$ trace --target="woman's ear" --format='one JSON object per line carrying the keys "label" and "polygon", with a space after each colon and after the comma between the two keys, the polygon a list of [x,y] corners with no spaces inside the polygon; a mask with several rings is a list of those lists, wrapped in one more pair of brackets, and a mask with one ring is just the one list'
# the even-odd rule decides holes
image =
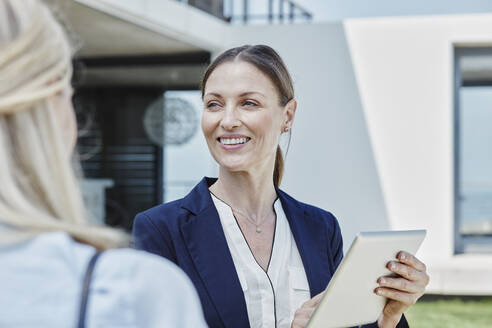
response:
{"label": "woman's ear", "polygon": [[294,120],[297,107],[297,102],[295,98],[292,98],[284,107],[284,120],[283,124],[282,129],[283,132],[287,132],[292,126]]}

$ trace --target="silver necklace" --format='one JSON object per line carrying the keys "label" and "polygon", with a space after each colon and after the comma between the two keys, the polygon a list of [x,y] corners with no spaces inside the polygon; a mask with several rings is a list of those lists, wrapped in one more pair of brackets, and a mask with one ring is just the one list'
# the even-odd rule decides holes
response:
{"label": "silver necklace", "polygon": [[266,221],[267,223],[267,219],[260,223],[258,223],[252,219],[246,214],[243,212],[236,209],[234,209],[230,206],[233,213],[235,212],[239,214],[245,218],[250,222],[255,225],[257,234],[262,232],[261,225],[263,225]]}
{"label": "silver necklace", "polygon": [[264,220],[264,222],[260,223],[258,223],[252,219],[246,214],[243,212],[239,210],[235,209],[230,205],[229,204],[218,197],[210,190],[211,193],[219,200],[225,204],[230,208],[234,216],[234,213],[236,213],[240,214],[250,222],[255,225],[257,234],[262,232],[261,225],[262,225],[268,220]]}

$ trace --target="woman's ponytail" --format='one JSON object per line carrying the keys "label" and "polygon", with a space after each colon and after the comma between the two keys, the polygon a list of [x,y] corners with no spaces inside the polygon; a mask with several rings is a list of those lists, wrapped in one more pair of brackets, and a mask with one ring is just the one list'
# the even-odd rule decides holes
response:
{"label": "woman's ponytail", "polygon": [[275,161],[273,178],[274,186],[277,188],[279,188],[282,178],[284,170],[284,161],[282,153],[280,146],[277,146],[276,157]]}

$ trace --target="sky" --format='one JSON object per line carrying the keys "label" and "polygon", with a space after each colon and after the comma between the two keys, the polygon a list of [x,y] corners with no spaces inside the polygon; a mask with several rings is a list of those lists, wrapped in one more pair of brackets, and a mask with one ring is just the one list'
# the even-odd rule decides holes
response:
{"label": "sky", "polygon": [[[492,0],[404,0],[293,0],[293,1],[314,14],[314,22],[320,22],[339,21],[346,18],[357,17],[372,17],[391,16],[414,15],[434,15],[468,13],[477,13],[492,12]],[[258,12],[266,13],[268,0],[249,0],[251,11]],[[234,5],[237,10],[242,8],[242,0],[236,0]],[[274,7],[278,8],[278,0],[274,0]]]}

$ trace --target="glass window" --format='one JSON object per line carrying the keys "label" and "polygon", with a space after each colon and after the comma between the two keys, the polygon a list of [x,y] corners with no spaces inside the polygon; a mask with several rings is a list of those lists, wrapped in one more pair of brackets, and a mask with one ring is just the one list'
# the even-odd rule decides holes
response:
{"label": "glass window", "polygon": [[456,194],[456,253],[477,253],[492,252],[492,75],[488,71],[492,72],[492,52],[488,48],[482,49],[467,48],[461,52],[457,50],[458,70],[458,76],[456,89],[455,138],[456,155],[455,159],[456,167],[456,179],[455,184]]}
{"label": "glass window", "polygon": [[201,92],[197,90],[176,90],[174,91],[166,91],[164,95],[164,104],[166,116],[166,124],[165,128],[171,135],[165,139],[171,139],[175,142],[168,142],[164,148],[164,201],[167,202],[181,198],[187,195],[197,183],[205,176],[216,177],[219,169],[211,156],[200,126],[201,115],[203,106],[201,98]]}

